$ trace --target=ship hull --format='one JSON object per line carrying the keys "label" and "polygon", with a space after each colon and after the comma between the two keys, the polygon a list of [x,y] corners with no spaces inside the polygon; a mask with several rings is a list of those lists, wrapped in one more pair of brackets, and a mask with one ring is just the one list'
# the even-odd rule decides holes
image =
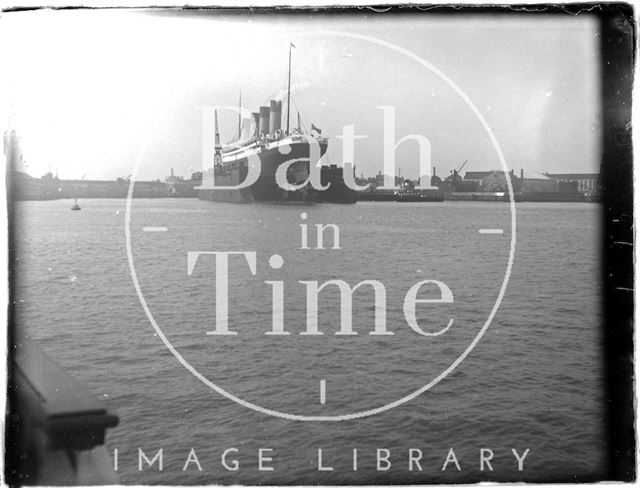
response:
{"label": "ship hull", "polygon": [[[256,151],[255,155],[259,157],[261,170],[258,178],[255,183],[245,188],[226,189],[201,187],[197,189],[199,198],[214,201],[237,203],[264,202],[299,202],[314,201],[315,193],[309,183],[298,190],[287,190],[280,187],[276,180],[276,172],[279,166],[291,160],[297,160],[287,169],[287,181],[294,185],[303,183],[308,179],[310,171],[309,145],[308,141],[301,140],[287,143],[273,144]],[[216,187],[225,186],[239,186],[246,178],[248,174],[249,156],[237,155],[224,161],[221,167],[209,170],[209,179],[212,175]],[[326,142],[319,142],[320,158],[325,154],[327,146]],[[289,147],[289,152],[283,155],[282,147]]]}

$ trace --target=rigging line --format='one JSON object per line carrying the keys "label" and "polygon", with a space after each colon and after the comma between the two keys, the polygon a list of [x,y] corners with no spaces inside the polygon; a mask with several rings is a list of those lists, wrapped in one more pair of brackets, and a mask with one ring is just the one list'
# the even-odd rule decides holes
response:
{"label": "rigging line", "polygon": [[238,115],[238,140],[242,139],[241,138],[242,132],[242,115],[241,111],[242,103],[242,91],[240,90],[239,100],[239,104],[238,106],[239,110]]}
{"label": "rigging line", "polygon": [[[290,132],[290,122],[292,102],[294,104],[293,100],[294,96],[297,91],[295,84],[295,77],[293,76],[291,63],[289,66],[289,71],[287,77],[288,86],[288,90],[286,93],[286,97],[287,98],[283,97],[283,114],[286,118],[285,124],[287,132]],[[284,107],[286,104],[286,116],[285,114]]]}
{"label": "rigging line", "polygon": [[[235,132],[235,127],[234,125],[233,130],[228,138],[226,138],[227,142],[226,145],[230,145],[234,140]],[[224,125],[222,124],[221,124],[219,125]]]}
{"label": "rigging line", "polygon": [[[303,94],[304,89],[300,87],[296,80],[301,78],[294,76],[293,69],[292,68],[291,85],[291,108],[295,108],[301,115],[301,126],[304,132],[308,134],[309,132],[311,113],[309,110]],[[304,76],[304,65],[298,69],[296,69],[296,73],[302,72]],[[292,121],[296,127],[297,125],[297,118]],[[306,118],[308,123],[304,122]],[[294,117],[294,114],[290,115]],[[302,79],[304,79],[303,75]]]}
{"label": "rigging line", "polygon": [[240,138],[240,134],[237,134],[237,128],[238,125],[233,116],[235,113],[231,112],[232,115],[226,119],[228,120],[227,124],[228,126],[230,121],[234,121],[233,122],[230,129],[226,129],[230,132],[226,132],[229,134],[229,138],[227,140],[227,145],[229,145],[235,142],[236,140],[236,133],[238,137],[239,140]]}
{"label": "rigging line", "polygon": [[[229,134],[229,137],[223,137],[223,130],[220,130],[221,137],[221,141],[222,140],[228,141],[224,145],[229,145],[235,141],[236,132],[236,128],[235,125],[232,125],[232,130]],[[224,124],[220,124],[221,128]]]}
{"label": "rigging line", "polygon": [[306,105],[304,101],[303,97],[298,90],[295,90],[294,104],[298,112],[302,114],[301,119],[301,125],[305,133],[308,133],[305,122],[304,123],[304,118],[306,118],[308,113]]}
{"label": "rigging line", "polygon": [[304,96],[301,95],[303,94],[298,93],[297,102],[299,104],[300,112],[305,115],[304,116],[310,124],[311,113],[308,109]]}
{"label": "rigging line", "polygon": [[[307,129],[307,125],[305,124],[303,116],[301,114],[300,120],[301,124],[301,128],[303,132],[303,133],[308,134],[309,132]],[[295,99],[293,103],[295,108],[298,113],[302,113],[301,109],[295,101]]]}

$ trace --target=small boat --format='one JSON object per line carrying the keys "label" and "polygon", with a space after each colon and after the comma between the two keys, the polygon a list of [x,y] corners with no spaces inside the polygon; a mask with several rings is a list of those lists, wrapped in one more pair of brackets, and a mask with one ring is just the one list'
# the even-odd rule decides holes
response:
{"label": "small boat", "polygon": [[397,192],[396,192],[394,198],[396,202],[443,202],[443,197],[442,193],[438,190],[402,190]]}
{"label": "small boat", "polygon": [[76,198],[75,201],[72,207],[71,206],[71,210],[75,211],[80,210],[81,210],[81,208],[78,203]]}

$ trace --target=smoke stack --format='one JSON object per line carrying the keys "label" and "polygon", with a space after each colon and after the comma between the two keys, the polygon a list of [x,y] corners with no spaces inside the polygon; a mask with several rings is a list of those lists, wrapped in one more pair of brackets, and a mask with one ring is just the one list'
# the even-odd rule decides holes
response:
{"label": "smoke stack", "polygon": [[520,175],[521,180],[525,179],[524,178],[524,170],[522,169],[521,168]]}
{"label": "smoke stack", "polygon": [[435,165],[432,169],[432,176],[434,176],[435,178],[436,174],[436,168]]}
{"label": "smoke stack", "polygon": [[247,119],[243,118],[242,117],[241,128],[241,139],[243,140],[247,140],[251,138],[251,126],[252,118]]}
{"label": "smoke stack", "polygon": [[273,135],[281,128],[281,122],[282,102],[280,101],[271,100],[270,103],[269,133]]}
{"label": "smoke stack", "polygon": [[252,132],[251,130],[252,136],[258,137],[259,135],[259,120],[260,116],[259,112],[252,112],[252,121],[251,119],[252,127]]}
{"label": "smoke stack", "polygon": [[266,134],[268,134],[269,130],[269,126],[270,108],[262,105],[259,109],[259,136]]}

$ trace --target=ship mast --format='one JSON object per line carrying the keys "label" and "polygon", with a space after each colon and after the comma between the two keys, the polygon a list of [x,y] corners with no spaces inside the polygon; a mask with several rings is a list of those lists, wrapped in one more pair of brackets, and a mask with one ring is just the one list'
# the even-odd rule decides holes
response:
{"label": "ship mast", "polygon": [[291,47],[295,47],[290,41],[289,54],[288,77],[287,103],[287,116],[286,133],[289,134],[290,122],[289,123],[290,115],[290,106],[291,84]]}
{"label": "ship mast", "polygon": [[215,144],[214,163],[214,167],[222,165],[222,148],[220,143],[220,139],[218,127],[217,109],[214,113],[215,119]]}
{"label": "ship mast", "polygon": [[241,90],[240,92],[239,99],[239,103],[238,122],[238,140],[242,139],[242,135],[241,120],[242,120],[241,115],[242,95]]}

